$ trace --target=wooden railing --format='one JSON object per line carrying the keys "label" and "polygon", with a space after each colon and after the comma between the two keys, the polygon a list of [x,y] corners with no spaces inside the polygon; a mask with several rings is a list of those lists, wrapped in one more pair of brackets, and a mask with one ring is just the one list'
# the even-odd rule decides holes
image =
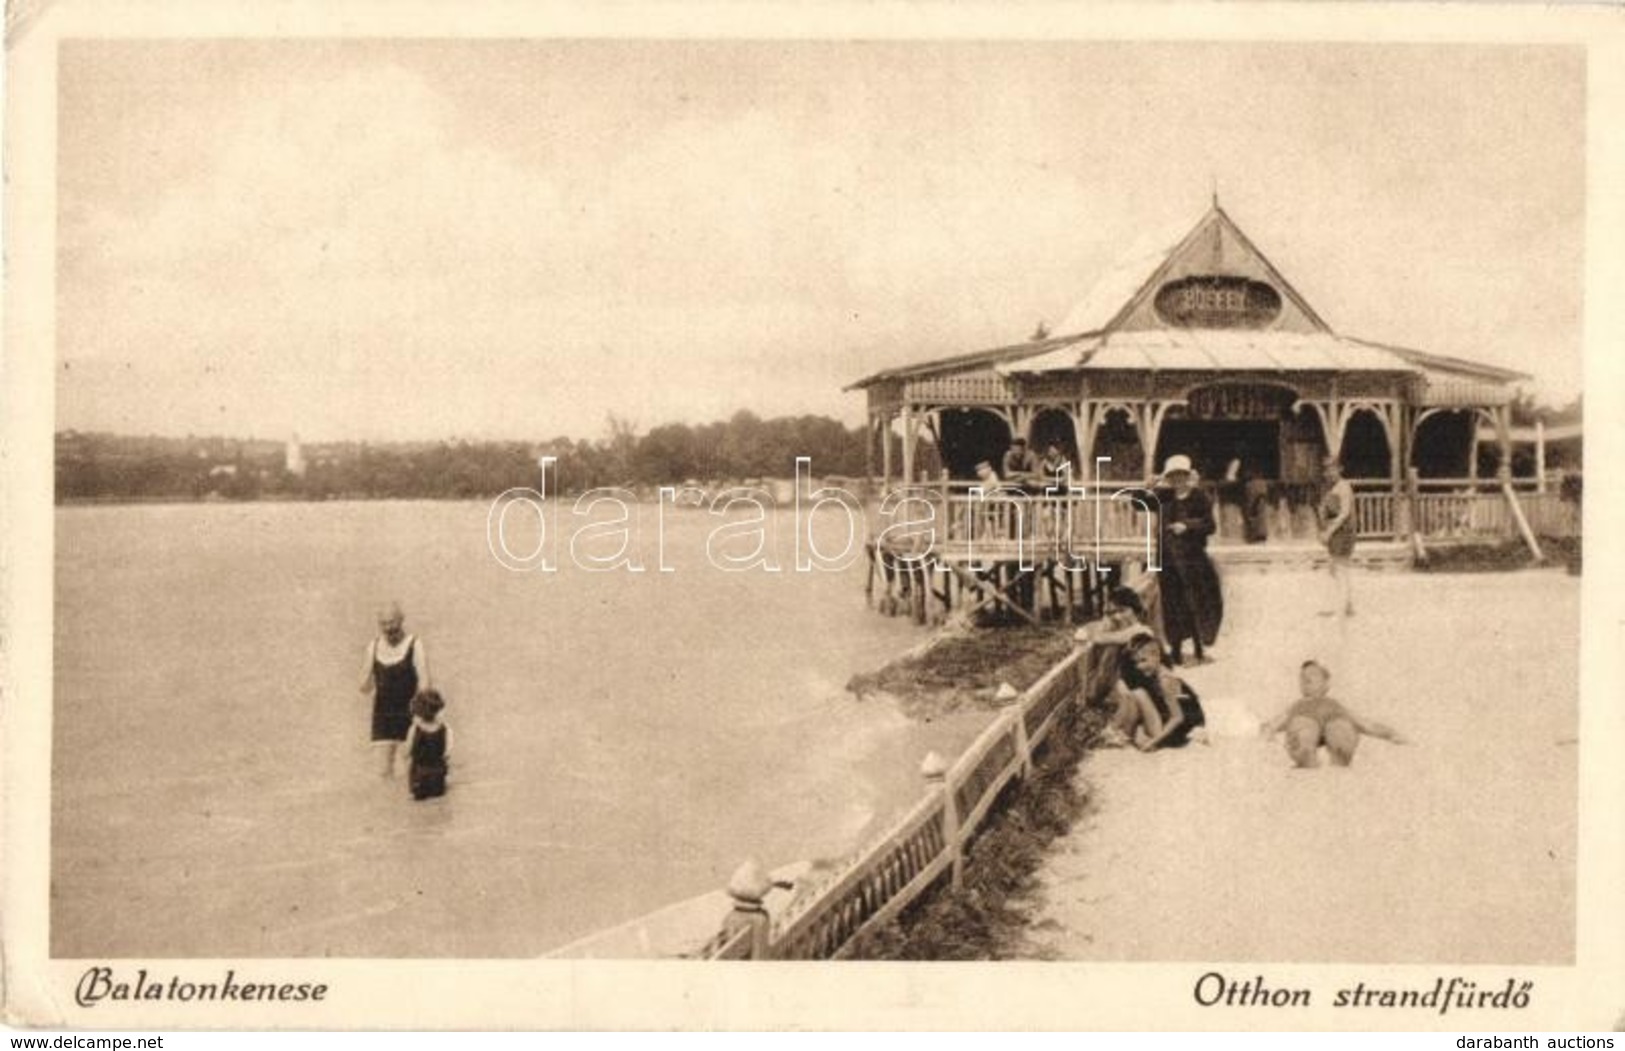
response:
{"label": "wooden railing", "polygon": [[1581,531],[1581,515],[1578,505],[1562,498],[1559,493],[1549,492],[1520,494],[1519,498],[1532,529],[1539,536],[1565,538],[1579,536]]}
{"label": "wooden railing", "polygon": [[1419,493],[1413,499],[1414,532],[1426,539],[1511,536],[1513,523],[1505,496],[1499,492],[1448,492],[1444,493]]}
{"label": "wooden railing", "polygon": [[1538,479],[1522,478],[1508,480],[1463,478],[1459,479],[1419,479],[1414,484],[1414,492],[1392,490],[1389,483],[1356,483],[1355,514],[1358,536],[1363,539],[1401,538],[1414,534],[1424,540],[1512,538],[1520,531],[1510,500],[1515,497],[1535,535],[1563,537],[1579,535],[1580,519],[1577,507],[1553,492],[1540,492]]}
{"label": "wooden railing", "polygon": [[968,375],[937,377],[906,381],[903,393],[904,400],[915,403],[956,404],[979,404],[1008,399],[1011,392],[1010,382],[998,374],[983,373]]}
{"label": "wooden railing", "polygon": [[1086,643],[1059,662],[999,714],[950,767],[932,752],[921,767],[929,791],[884,833],[854,855],[821,886],[804,895],[798,885],[799,904],[775,920],[758,911],[730,916],[742,924],[707,955],[711,959],[828,959],[848,956],[856,940],[897,915],[934,883],[945,878],[958,885],[965,852],[1004,788],[1031,771],[1034,756],[1061,720],[1065,707],[1092,692],[1083,679],[1087,668],[1095,667],[1099,676],[1115,668],[1115,661],[1089,661],[1090,645]]}
{"label": "wooden railing", "polygon": [[[1133,499],[1149,500],[1148,492],[1129,483],[1080,486],[1061,496],[1019,491],[1009,487],[980,489],[976,482],[944,481],[906,487],[935,506],[938,544],[1006,549],[1018,543],[1036,559],[1061,553],[1087,554],[1098,538],[1104,550],[1117,553],[1133,548],[1144,555],[1156,545],[1156,518]],[[1520,531],[1508,499],[1509,485],[1535,534],[1564,537],[1580,534],[1579,509],[1553,492],[1540,492],[1538,479],[1419,479],[1410,487],[1395,489],[1392,482],[1356,481],[1354,517],[1358,537],[1365,540],[1460,538],[1511,538]]]}
{"label": "wooden railing", "polygon": [[[975,482],[942,481],[903,487],[896,491],[929,501],[934,508],[937,544],[959,548],[968,545],[991,550],[1019,544],[1036,558],[1065,553],[1088,553],[1097,541],[1114,551],[1133,549],[1143,560],[1156,545],[1155,505],[1147,491],[1124,485],[1078,486],[1054,495],[1007,486],[986,488]],[[1148,503],[1151,514],[1142,508]]]}
{"label": "wooden railing", "polygon": [[1356,492],[1353,511],[1357,536],[1361,539],[1388,539],[1397,535],[1396,518],[1397,494],[1389,492]]}

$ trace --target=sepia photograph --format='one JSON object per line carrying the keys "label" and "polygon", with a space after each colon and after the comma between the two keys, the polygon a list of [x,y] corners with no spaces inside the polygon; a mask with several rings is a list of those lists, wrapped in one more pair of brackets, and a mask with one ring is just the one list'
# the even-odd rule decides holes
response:
{"label": "sepia photograph", "polygon": [[[49,41],[48,253],[22,259],[42,322],[7,324],[6,697],[40,773],[26,780],[8,749],[6,851],[39,861],[7,879],[7,915],[43,892],[35,978],[74,1025],[252,1001],[323,1009],[330,975],[476,960],[564,975],[661,964],[724,986],[772,961],[828,962],[818,982],[875,971],[909,984],[948,961],[1076,984],[1144,963],[1172,972],[1143,991],[1188,1011],[1277,1008],[1238,1026],[1294,1027],[1292,1008],[1344,1008],[1341,1027],[1518,1028],[1525,1012],[1605,1029],[1625,1006],[1543,989],[1619,968],[1616,883],[1599,906],[1583,860],[1617,867],[1618,776],[1589,785],[1583,727],[1619,746],[1618,710],[1583,721],[1587,684],[1582,605],[1616,514],[1590,426],[1619,395],[1595,383],[1598,234],[1597,150],[1619,159],[1618,126],[1597,122],[1597,61],[1581,33],[1427,40],[885,31],[634,31],[448,31],[420,31],[64,32]],[[11,50],[53,33],[47,9],[12,13]],[[1114,1017],[1159,1026],[1151,999]],[[8,183],[22,132],[8,105]],[[818,1025],[768,1012],[755,1025]]]}

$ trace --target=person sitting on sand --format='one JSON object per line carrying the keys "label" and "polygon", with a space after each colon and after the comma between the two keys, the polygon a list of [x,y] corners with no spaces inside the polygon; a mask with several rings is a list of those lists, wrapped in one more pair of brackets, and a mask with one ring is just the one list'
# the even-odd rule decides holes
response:
{"label": "person sitting on sand", "polygon": [[1116,711],[1102,743],[1108,745],[1131,742],[1142,752],[1182,747],[1194,740],[1206,743],[1206,718],[1198,698],[1190,686],[1164,667],[1162,649],[1150,629],[1140,628],[1124,647]]}
{"label": "person sitting on sand", "polygon": [[1106,700],[1113,712],[1102,734],[1100,743],[1107,747],[1127,746],[1137,717],[1137,703],[1123,684],[1120,670],[1124,657],[1118,648],[1149,629],[1149,619],[1142,600],[1133,588],[1119,585],[1106,592],[1104,614],[1101,619],[1077,629],[1074,637],[1077,642],[1089,644],[1091,648],[1085,658],[1084,683],[1096,684],[1109,674],[1110,684]]}
{"label": "person sitting on sand", "polygon": [[1318,765],[1318,749],[1324,743],[1334,765],[1347,767],[1351,763],[1361,735],[1377,737],[1395,744],[1409,743],[1397,732],[1384,724],[1358,716],[1329,695],[1330,672],[1316,660],[1307,660],[1300,668],[1300,688],[1303,696],[1275,718],[1263,724],[1260,730],[1266,738],[1284,731],[1286,748],[1296,767],[1308,769]]}
{"label": "person sitting on sand", "polygon": [[1099,645],[1122,645],[1151,627],[1148,613],[1138,592],[1126,585],[1118,585],[1108,590],[1105,600],[1105,615],[1097,622],[1079,629],[1075,636],[1080,641],[1087,640]]}

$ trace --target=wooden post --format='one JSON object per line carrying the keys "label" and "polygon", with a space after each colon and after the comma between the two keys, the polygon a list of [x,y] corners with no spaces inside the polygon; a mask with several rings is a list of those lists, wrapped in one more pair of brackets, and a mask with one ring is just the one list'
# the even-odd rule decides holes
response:
{"label": "wooden post", "polygon": [[1500,459],[1497,479],[1510,478],[1512,457],[1511,424],[1511,413],[1509,405],[1502,405],[1494,413],[1497,445]]}
{"label": "wooden post", "polygon": [[953,793],[946,780],[948,764],[939,753],[933,750],[926,755],[919,770],[929,786],[941,792],[944,805],[944,844],[951,857],[950,886],[957,891],[963,887],[963,860],[960,841],[959,818]]}
{"label": "wooden post", "polygon": [[751,931],[750,959],[767,959],[770,954],[771,921],[764,904],[765,896],[775,885],[754,859],[747,859],[734,873],[727,887],[727,892],[733,902],[733,910],[724,919],[722,931],[723,942],[729,940],[743,928]]}
{"label": "wooden post", "polygon": [[1416,561],[1427,562],[1427,555],[1422,539],[1419,482],[1419,469],[1413,465],[1408,468],[1408,489],[1406,502],[1413,556]]}
{"label": "wooden post", "polygon": [[916,418],[909,403],[905,402],[902,411],[903,428],[902,467],[903,485],[912,485],[915,481],[915,444],[917,437],[917,425]]}
{"label": "wooden post", "polygon": [[1544,427],[1544,421],[1537,419],[1535,425],[1536,438],[1535,455],[1536,459],[1535,466],[1537,483],[1536,492],[1544,495],[1547,491],[1547,480],[1546,453]]}
{"label": "wooden post", "polygon": [[1020,776],[1024,782],[1028,780],[1032,772],[1032,749],[1027,730],[1022,701],[1026,699],[1025,692],[1006,712],[1013,719],[1018,753],[1021,759]]}
{"label": "wooden post", "polygon": [[[1396,540],[1404,540],[1413,529],[1411,506],[1414,490],[1414,483],[1403,480],[1396,484],[1392,496],[1393,504],[1392,515],[1393,527]],[[1409,470],[1414,474],[1414,468]]]}
{"label": "wooden post", "polygon": [[1524,513],[1510,480],[1510,466],[1503,465],[1501,485],[1505,497],[1509,503],[1512,516],[1526,544],[1529,548],[1536,562],[1544,562],[1543,552]]}
{"label": "wooden post", "polygon": [[880,421],[880,434],[882,445],[882,475],[883,479],[882,490],[884,492],[890,489],[892,468],[891,418],[889,414],[883,416]]}
{"label": "wooden post", "polygon": [[868,428],[865,455],[865,477],[872,480],[875,472],[875,459],[874,440],[877,418],[875,414],[871,411],[868,418]]}

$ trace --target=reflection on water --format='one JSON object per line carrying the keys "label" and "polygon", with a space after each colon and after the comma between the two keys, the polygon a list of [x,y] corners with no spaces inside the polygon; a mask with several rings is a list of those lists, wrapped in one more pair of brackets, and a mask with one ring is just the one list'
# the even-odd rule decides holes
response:
{"label": "reflection on water", "polygon": [[[919,640],[919,629],[864,610],[861,561],[846,573],[795,574],[788,513],[773,520],[782,573],[723,573],[706,562],[707,537],[720,520],[694,510],[668,510],[663,529],[666,574],[658,573],[661,537],[644,521],[632,548],[648,572],[521,574],[502,569],[486,548],[486,505],[469,503],[354,503],[66,508],[58,511],[51,948],[57,956],[525,956],[676,899],[717,888],[747,854],[771,864],[840,852],[919,792],[917,765],[925,750],[959,748],[981,725],[975,715],[924,726],[843,693],[845,679]],[[366,743],[371,700],[357,691],[376,602],[400,598],[411,630],[423,636],[457,736],[452,793],[438,802],[412,803],[403,784],[372,777]],[[818,536],[830,552],[845,539],[838,528]]]}

